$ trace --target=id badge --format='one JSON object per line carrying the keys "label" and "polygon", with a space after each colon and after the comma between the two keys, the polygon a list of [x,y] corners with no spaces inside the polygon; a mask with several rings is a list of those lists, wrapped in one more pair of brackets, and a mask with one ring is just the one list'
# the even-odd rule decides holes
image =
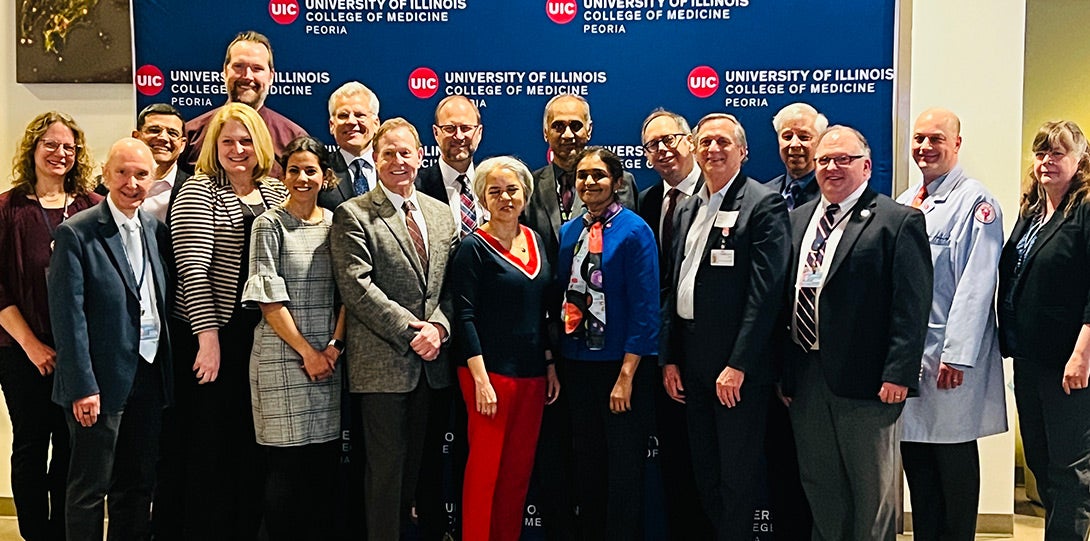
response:
{"label": "id badge", "polygon": [[711,266],[720,266],[733,267],[735,264],[735,251],[731,249],[713,249],[710,254]]}
{"label": "id badge", "polygon": [[140,340],[142,341],[155,340],[159,338],[160,331],[157,319],[152,317],[153,318],[142,318],[140,328]]}
{"label": "id badge", "polygon": [[739,211],[717,211],[713,226],[716,228],[732,228],[736,225],[739,213]]}
{"label": "id badge", "polygon": [[816,270],[812,269],[807,265],[804,269],[799,281],[799,287],[806,288],[817,288],[822,285],[823,277],[822,271],[820,268]]}

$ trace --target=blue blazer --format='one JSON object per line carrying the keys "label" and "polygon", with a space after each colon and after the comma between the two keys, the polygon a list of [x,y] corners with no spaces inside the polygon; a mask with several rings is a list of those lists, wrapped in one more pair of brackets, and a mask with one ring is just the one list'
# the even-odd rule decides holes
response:
{"label": "blue blazer", "polygon": [[[68,409],[74,401],[98,393],[103,413],[121,413],[132,388],[140,357],[139,352],[140,326],[140,307],[137,282],[126,257],[121,236],[105,199],[99,204],[63,222],[55,231],[55,245],[47,275],[50,315],[56,344],[57,358],[52,401]],[[146,213],[138,211],[153,273],[145,278],[153,281],[160,322],[160,341],[155,363],[160,363],[165,403],[172,404],[172,377],[170,343],[167,320],[171,308],[167,305],[169,278],[163,254],[170,252],[169,233],[165,225]]]}

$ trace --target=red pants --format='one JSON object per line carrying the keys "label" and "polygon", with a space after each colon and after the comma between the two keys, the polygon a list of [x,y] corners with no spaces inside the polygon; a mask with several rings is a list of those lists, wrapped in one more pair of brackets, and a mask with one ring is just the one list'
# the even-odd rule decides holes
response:
{"label": "red pants", "polygon": [[546,381],[544,377],[518,378],[488,373],[491,384],[497,396],[497,413],[492,419],[477,412],[475,397],[476,385],[468,368],[459,366],[457,373],[468,413],[468,436],[469,452],[463,489],[463,527],[462,538],[467,540],[516,541],[520,538],[525,500],[529,484],[545,401]]}

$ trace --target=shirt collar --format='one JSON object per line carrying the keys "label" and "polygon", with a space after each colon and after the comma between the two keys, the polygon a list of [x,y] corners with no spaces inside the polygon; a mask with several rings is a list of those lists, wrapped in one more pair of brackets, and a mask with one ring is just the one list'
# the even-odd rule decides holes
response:
{"label": "shirt collar", "polygon": [[789,173],[785,173],[784,182],[784,189],[793,182],[797,182],[801,190],[805,190],[811,182],[814,182],[816,177],[816,168],[809,173],[795,180]]}
{"label": "shirt collar", "polygon": [[178,168],[177,161],[175,162],[164,176],[163,178],[156,180],[162,181],[166,181],[172,188],[176,180]]}
{"label": "shirt collar", "polygon": [[[852,208],[860,198],[869,185],[869,181],[864,181],[859,187],[845,198],[845,200],[839,203],[840,210],[837,212],[846,212]],[[820,208],[824,211],[830,203],[822,193]]]}
{"label": "shirt collar", "polygon": [[684,179],[675,186],[671,186],[663,180],[664,194],[668,194],[671,189],[676,189],[686,195],[691,197],[695,191],[697,182],[701,174],[700,168],[694,163],[691,171]]}
{"label": "shirt collar", "polygon": [[130,219],[119,209],[117,207],[111,197],[107,196],[106,199],[111,215],[119,229],[125,229],[125,224],[132,223],[135,228],[138,229],[142,226],[139,219],[139,208],[132,219]]}
{"label": "shirt collar", "polygon": [[[463,174],[454,169],[441,158],[436,160],[445,184],[460,189],[461,187],[460,183],[456,182],[457,177]],[[474,176],[475,169],[473,163],[471,162],[465,173],[468,183],[470,183],[470,187],[472,190],[472,180]]]}
{"label": "shirt collar", "polygon": [[739,178],[741,171],[739,170],[734,177],[715,193],[709,193],[709,185],[706,181],[696,196],[701,198],[704,204],[707,204],[714,199],[722,200],[726,193],[735,181]]}
{"label": "shirt collar", "polygon": [[338,149],[345,161],[346,165],[350,165],[356,158],[360,158],[372,165],[372,169],[374,169],[374,165],[372,148],[370,145],[364,149],[362,153],[358,156],[352,154],[343,148],[338,147]]}
{"label": "shirt collar", "polygon": [[395,209],[402,210],[405,200],[411,201],[414,207],[419,211],[420,208],[417,197],[417,192],[414,188],[407,198],[393,192],[386,187],[382,182],[378,182],[378,184],[392,204],[394,205]]}

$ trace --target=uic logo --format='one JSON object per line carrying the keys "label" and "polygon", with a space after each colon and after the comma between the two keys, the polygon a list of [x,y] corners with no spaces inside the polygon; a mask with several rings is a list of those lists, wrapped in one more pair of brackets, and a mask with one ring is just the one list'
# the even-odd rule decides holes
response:
{"label": "uic logo", "polygon": [[572,21],[576,17],[577,11],[577,4],[575,0],[546,0],[546,12],[551,21],[557,24],[566,24]]}
{"label": "uic logo", "polygon": [[701,98],[706,98],[711,96],[719,89],[719,79],[715,70],[708,66],[697,66],[690,71],[687,80],[687,85],[690,92],[695,96]]}
{"label": "uic logo", "polygon": [[427,67],[418,67],[410,73],[408,81],[408,86],[411,93],[416,97],[422,99],[426,99],[432,97],[438,91],[439,81],[436,72]]}
{"label": "uic logo", "polygon": [[145,96],[153,96],[161,92],[165,85],[165,80],[163,74],[160,69],[150,63],[142,66],[136,71],[134,83],[138,91]]}
{"label": "uic logo", "polygon": [[298,17],[300,10],[297,0],[270,0],[269,5],[269,13],[271,18],[277,23],[283,25],[287,25],[293,23]]}

